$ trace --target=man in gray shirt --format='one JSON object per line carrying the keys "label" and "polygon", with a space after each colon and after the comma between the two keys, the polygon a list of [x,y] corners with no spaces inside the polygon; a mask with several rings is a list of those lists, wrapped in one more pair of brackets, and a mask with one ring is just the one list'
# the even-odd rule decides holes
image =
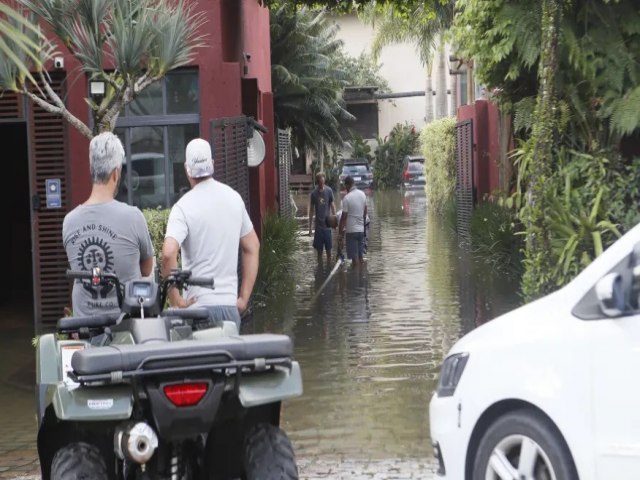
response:
{"label": "man in gray shirt", "polygon": [[[64,245],[71,270],[88,272],[97,267],[103,272],[116,274],[122,283],[144,276],[148,276],[152,273],[154,251],[144,216],[139,209],[115,200],[121,178],[125,153],[119,138],[111,133],[103,133],[90,140],[90,171],[93,185],[91,195],[85,203],[80,205],[65,216],[62,233]],[[73,287],[72,300],[74,316],[87,316],[102,313],[119,313],[116,290],[111,286],[93,286],[89,280],[76,280]]]}
{"label": "man in gray shirt", "polygon": [[313,247],[317,250],[318,258],[318,262],[322,261],[322,252],[326,249],[327,261],[331,262],[332,238],[332,231],[328,222],[330,214],[336,214],[333,192],[331,188],[325,184],[325,177],[323,173],[318,173],[316,176],[317,187],[311,193],[309,199],[309,237],[312,233],[312,220],[315,212],[315,231],[313,243]]}

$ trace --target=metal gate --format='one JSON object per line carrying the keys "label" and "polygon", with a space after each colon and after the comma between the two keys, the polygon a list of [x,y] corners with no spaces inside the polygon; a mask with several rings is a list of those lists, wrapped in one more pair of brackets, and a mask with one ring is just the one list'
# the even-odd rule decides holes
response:
{"label": "metal gate", "polygon": [[228,185],[238,192],[244,200],[246,208],[250,211],[249,174],[247,159],[247,129],[248,123],[246,115],[238,117],[217,119],[211,121],[211,141],[214,160],[214,178]]}
{"label": "metal gate", "polygon": [[469,240],[470,219],[475,202],[473,172],[473,124],[471,119],[457,123],[455,130],[456,174],[457,229],[458,234],[463,241]]}
{"label": "metal gate", "polygon": [[280,216],[293,217],[293,207],[291,199],[289,180],[290,176],[292,158],[291,137],[289,130],[278,129],[278,159],[279,189],[278,196]]}

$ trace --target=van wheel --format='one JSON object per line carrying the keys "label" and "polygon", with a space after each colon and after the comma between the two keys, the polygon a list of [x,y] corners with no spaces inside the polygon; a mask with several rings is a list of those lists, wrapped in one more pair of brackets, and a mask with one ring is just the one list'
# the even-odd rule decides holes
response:
{"label": "van wheel", "polygon": [[474,463],[473,480],[485,480],[518,479],[522,478],[540,480],[577,480],[577,473],[569,450],[557,429],[548,419],[541,414],[530,410],[518,410],[502,416],[490,426],[480,442]]}
{"label": "van wheel", "polygon": [[51,476],[51,480],[106,480],[108,478],[104,459],[99,449],[92,445],[82,442],[78,442],[67,445],[56,452],[52,461]]}
{"label": "van wheel", "polygon": [[244,452],[244,467],[246,480],[298,480],[298,473],[294,452],[290,441],[286,433],[276,426],[265,424],[258,424],[250,430],[245,439]]}

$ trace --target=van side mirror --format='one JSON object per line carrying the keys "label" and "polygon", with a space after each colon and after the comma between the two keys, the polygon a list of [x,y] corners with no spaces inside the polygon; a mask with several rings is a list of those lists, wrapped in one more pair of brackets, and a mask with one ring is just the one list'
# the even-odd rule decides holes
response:
{"label": "van side mirror", "polygon": [[623,288],[622,276],[617,273],[609,273],[602,278],[597,282],[595,287],[597,296],[602,312],[609,317],[617,317],[623,315],[625,311],[625,296]]}

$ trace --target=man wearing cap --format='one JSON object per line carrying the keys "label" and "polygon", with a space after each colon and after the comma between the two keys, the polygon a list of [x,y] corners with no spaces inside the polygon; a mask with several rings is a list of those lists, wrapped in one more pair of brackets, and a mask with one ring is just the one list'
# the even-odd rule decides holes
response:
{"label": "man wearing cap", "polygon": [[362,263],[364,255],[364,245],[365,227],[367,216],[366,194],[355,187],[353,177],[347,176],[344,180],[344,184],[348,192],[342,201],[342,213],[339,225],[339,234],[346,233],[346,245],[347,257],[352,260],[352,265],[355,267]]}
{"label": "man wearing cap", "polygon": [[[175,287],[169,291],[169,302],[174,307],[184,308],[192,305],[209,309],[213,321],[233,321],[240,328],[240,314],[245,311],[257,276],[259,260],[259,242],[241,196],[230,187],[213,179],[214,167],[209,143],[202,139],[193,139],[186,147],[185,171],[191,188],[173,207],[169,217],[162,254],[163,258],[162,272],[165,277],[177,266],[177,254],[181,250],[182,268],[191,271],[194,277],[214,277],[215,289],[190,286],[183,297]],[[242,282],[239,292],[237,270],[239,245],[242,252]]]}

